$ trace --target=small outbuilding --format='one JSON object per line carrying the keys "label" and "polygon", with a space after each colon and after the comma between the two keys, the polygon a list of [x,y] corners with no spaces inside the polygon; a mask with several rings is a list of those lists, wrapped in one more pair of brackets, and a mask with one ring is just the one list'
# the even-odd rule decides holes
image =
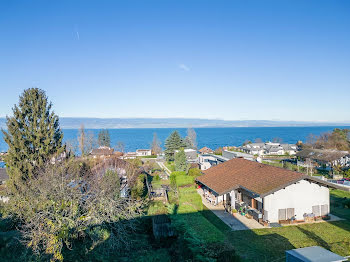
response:
{"label": "small outbuilding", "polygon": [[290,250],[286,251],[286,262],[340,262],[347,261],[347,258],[341,256],[328,250],[318,246],[310,246],[312,247],[308,247]]}

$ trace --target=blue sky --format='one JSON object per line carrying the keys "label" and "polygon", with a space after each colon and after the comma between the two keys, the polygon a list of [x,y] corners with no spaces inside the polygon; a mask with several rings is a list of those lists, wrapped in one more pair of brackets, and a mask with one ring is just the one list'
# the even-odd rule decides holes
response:
{"label": "blue sky", "polygon": [[18,96],[25,88],[36,87],[44,89],[54,105],[55,112],[62,116],[89,117],[184,117],[217,118],[229,120],[263,119],[274,120],[339,121],[350,121],[350,1],[297,1],[237,1],[205,0],[113,1],[27,1],[1,0],[0,8],[0,117],[11,113],[11,108],[18,100]]}

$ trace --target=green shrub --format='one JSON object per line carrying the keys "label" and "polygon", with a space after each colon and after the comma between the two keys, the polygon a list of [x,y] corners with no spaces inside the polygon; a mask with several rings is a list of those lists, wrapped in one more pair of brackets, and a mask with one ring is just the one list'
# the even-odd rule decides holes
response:
{"label": "green shrub", "polygon": [[176,183],[176,176],[172,173],[170,176],[170,185],[173,190],[176,190],[176,186],[177,188]]}
{"label": "green shrub", "polygon": [[156,181],[160,181],[160,177],[157,173],[157,175],[153,176],[153,180]]}
{"label": "green shrub", "polygon": [[146,195],[145,179],[145,175],[140,175],[137,179],[135,184],[132,188],[131,190],[131,194],[132,198],[136,199],[140,199]]}

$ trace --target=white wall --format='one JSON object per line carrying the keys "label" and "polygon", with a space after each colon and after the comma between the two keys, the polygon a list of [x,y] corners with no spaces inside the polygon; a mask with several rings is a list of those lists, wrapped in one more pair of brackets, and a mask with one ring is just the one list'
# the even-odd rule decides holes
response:
{"label": "white wall", "polygon": [[297,183],[289,186],[274,193],[265,197],[264,198],[264,210],[268,210],[268,220],[271,222],[278,222],[278,209],[294,208],[294,212],[296,220],[300,220],[304,219],[303,214],[306,213],[312,213],[312,206],[328,204],[328,213],[329,211],[329,189],[325,187],[303,180],[302,180]]}

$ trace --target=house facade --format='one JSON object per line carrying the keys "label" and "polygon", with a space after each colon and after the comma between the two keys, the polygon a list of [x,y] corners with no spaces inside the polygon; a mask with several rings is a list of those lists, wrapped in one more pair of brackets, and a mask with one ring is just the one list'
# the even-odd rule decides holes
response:
{"label": "house facade", "polygon": [[150,149],[137,149],[136,152],[136,156],[148,156],[152,155],[152,150]]}
{"label": "house facade", "polygon": [[204,175],[197,178],[196,180],[204,195],[208,196],[214,205],[223,205],[228,210],[242,210],[251,214],[254,219],[260,222],[277,223],[288,220],[305,220],[307,216],[318,217],[328,215],[330,211],[329,204],[329,187],[336,187],[336,185],[296,172],[239,158],[236,158],[204,171]]}

